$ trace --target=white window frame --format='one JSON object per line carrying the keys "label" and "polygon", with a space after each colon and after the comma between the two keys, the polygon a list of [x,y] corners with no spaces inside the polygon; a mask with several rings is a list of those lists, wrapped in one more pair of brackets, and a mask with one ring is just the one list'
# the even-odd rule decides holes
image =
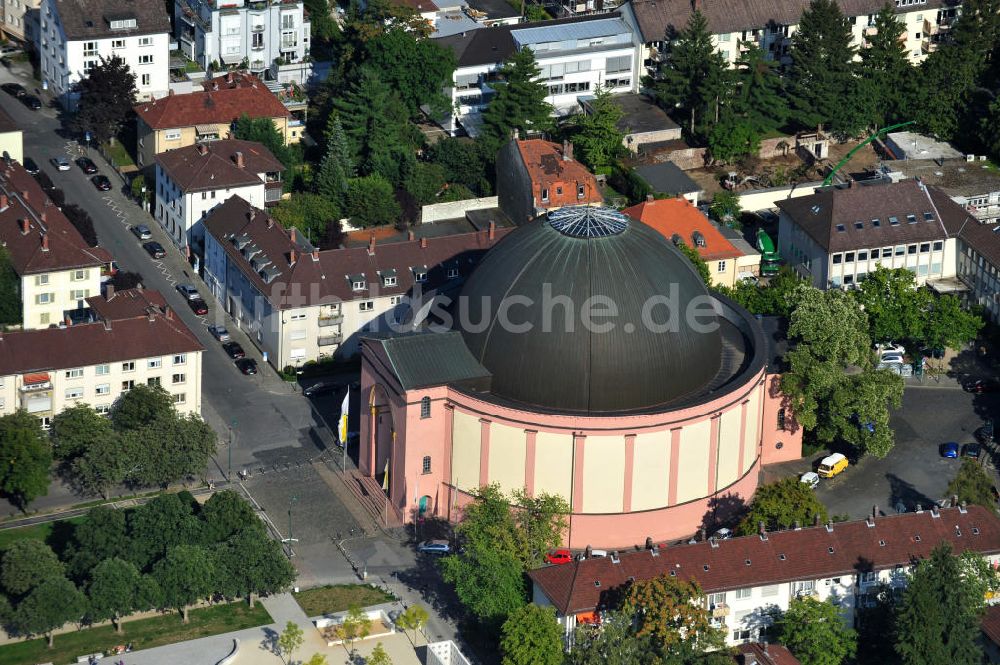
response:
{"label": "white window frame", "polygon": [[150,358],[147,362],[147,369],[157,369],[162,367],[162,358]]}
{"label": "white window frame", "polygon": [[84,397],[84,389],[81,385],[81,387],[73,387],[65,389],[65,399],[70,400],[80,399]]}
{"label": "white window frame", "polygon": [[122,363],[122,372],[126,373],[135,372],[135,361],[127,361]]}
{"label": "white window frame", "polygon": [[109,395],[111,389],[110,384],[98,384],[95,388],[95,395],[100,396]]}
{"label": "white window frame", "polygon": [[374,310],[374,302],[370,300],[365,301],[359,301],[359,312],[369,312]]}
{"label": "white window frame", "polygon": [[84,368],[73,368],[65,371],[64,378],[68,379],[72,379],[81,378],[84,376]]}
{"label": "white window frame", "polygon": [[173,357],[172,364],[176,366],[177,365],[186,365],[186,353],[183,354],[175,354]]}
{"label": "white window frame", "polygon": [[164,130],[164,140],[172,141],[181,139],[181,130]]}
{"label": "white window frame", "polygon": [[186,383],[186,374],[182,373],[177,373],[172,375],[171,380],[172,385],[180,385]]}

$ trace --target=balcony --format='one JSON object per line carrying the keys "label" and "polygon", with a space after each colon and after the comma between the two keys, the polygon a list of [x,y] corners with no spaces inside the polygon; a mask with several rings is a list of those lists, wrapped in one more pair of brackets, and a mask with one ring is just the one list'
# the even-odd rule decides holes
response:
{"label": "balcony", "polygon": [[340,344],[343,338],[342,334],[338,333],[333,335],[322,336],[318,338],[317,342],[320,347]]}
{"label": "balcony", "polygon": [[249,66],[250,72],[258,72],[263,71],[267,69],[267,64],[262,60],[251,60]]}
{"label": "balcony", "polygon": [[318,319],[318,324],[320,327],[324,327],[341,324],[345,317],[341,314],[331,314],[333,315],[321,316]]}
{"label": "balcony", "polygon": [[711,617],[714,619],[720,619],[725,617],[729,615],[731,611],[728,605],[724,603],[720,603],[713,606],[711,613]]}

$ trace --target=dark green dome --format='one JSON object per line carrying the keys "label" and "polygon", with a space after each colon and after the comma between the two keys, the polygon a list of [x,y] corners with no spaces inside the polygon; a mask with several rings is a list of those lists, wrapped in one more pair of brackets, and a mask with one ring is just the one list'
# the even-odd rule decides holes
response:
{"label": "dark green dome", "polygon": [[[573,206],[557,210],[518,229],[488,253],[463,288],[458,325],[473,356],[493,374],[491,392],[500,397],[551,410],[594,414],[651,410],[704,391],[720,370],[722,343],[717,324],[708,333],[694,330],[684,315],[691,301],[702,296],[701,312],[708,308],[709,292],[689,261],[658,232],[611,209]],[[667,332],[655,331],[643,323],[643,309],[652,297],[673,295],[679,324]],[[583,304],[597,295],[616,305],[617,316],[594,316],[593,322],[615,324],[609,332],[588,331],[580,315]],[[506,300],[507,319],[517,325],[530,325],[530,331],[505,329],[500,323],[501,303]],[[661,325],[668,318],[666,306],[652,307],[652,319]],[[568,299],[573,305],[569,322],[562,302]],[[701,316],[697,323],[716,323],[715,315]],[[607,311],[599,302],[594,311]]]}

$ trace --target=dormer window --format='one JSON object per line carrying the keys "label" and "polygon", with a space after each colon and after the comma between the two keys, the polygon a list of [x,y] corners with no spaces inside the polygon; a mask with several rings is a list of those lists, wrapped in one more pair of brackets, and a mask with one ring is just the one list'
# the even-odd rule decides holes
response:
{"label": "dormer window", "polygon": [[695,247],[705,247],[706,243],[705,239],[702,233],[696,230],[692,235],[693,240]]}
{"label": "dormer window", "polygon": [[357,274],[355,275],[349,275],[348,280],[350,283],[353,291],[364,291],[367,287],[366,279],[364,274]]}
{"label": "dormer window", "polygon": [[381,277],[383,287],[392,287],[397,286],[398,281],[397,276],[397,272],[393,269],[389,269],[379,273]]}
{"label": "dormer window", "polygon": [[418,267],[414,267],[413,270],[414,277],[414,281],[419,283],[426,282],[427,278],[427,270],[426,266],[422,266]]}
{"label": "dormer window", "polygon": [[447,268],[447,279],[457,279],[459,276],[459,268]]}
{"label": "dormer window", "polygon": [[118,30],[135,29],[137,26],[137,22],[136,18],[117,17],[119,18],[109,19],[109,25],[112,30]]}

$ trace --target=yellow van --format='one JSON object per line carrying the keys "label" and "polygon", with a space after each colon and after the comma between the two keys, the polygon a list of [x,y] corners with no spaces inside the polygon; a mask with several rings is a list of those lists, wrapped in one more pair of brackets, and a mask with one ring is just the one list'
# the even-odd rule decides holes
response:
{"label": "yellow van", "polygon": [[825,478],[830,478],[844,471],[849,465],[847,458],[843,454],[835,453],[822,459],[817,470],[818,475]]}

